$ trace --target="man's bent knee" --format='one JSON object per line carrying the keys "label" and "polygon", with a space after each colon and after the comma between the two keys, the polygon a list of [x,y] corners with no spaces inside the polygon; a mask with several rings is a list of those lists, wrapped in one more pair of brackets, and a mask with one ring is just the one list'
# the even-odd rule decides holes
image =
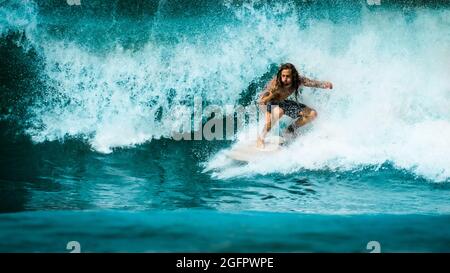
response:
{"label": "man's bent knee", "polygon": [[313,109],[308,108],[306,109],[305,109],[301,111],[300,110],[299,116],[303,118],[309,119],[309,120],[313,119],[317,117],[317,112]]}

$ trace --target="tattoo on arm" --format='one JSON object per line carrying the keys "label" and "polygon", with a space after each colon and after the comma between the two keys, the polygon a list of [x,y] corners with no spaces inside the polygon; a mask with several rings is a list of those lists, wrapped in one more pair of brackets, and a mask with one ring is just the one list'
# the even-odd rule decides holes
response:
{"label": "tattoo on arm", "polygon": [[306,77],[302,77],[300,78],[302,85],[303,85],[307,87],[320,88],[324,88],[324,83],[323,81],[313,80]]}

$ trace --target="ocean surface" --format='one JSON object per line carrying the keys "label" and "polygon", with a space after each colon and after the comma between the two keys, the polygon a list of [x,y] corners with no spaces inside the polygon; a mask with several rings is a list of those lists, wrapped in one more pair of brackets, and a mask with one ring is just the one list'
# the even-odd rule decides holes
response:
{"label": "ocean surface", "polygon": [[[450,252],[450,5],[448,1],[315,1],[263,1],[201,0],[147,1],[49,0],[2,0],[0,4],[0,252],[70,252],[69,242],[78,241],[82,252],[370,252],[374,240],[381,252]],[[239,128],[233,110],[240,106],[251,107],[257,95],[285,61],[295,64],[302,75],[315,79],[331,81],[335,87],[331,90],[304,88],[299,100],[317,110],[318,119],[301,129],[299,138],[279,153],[246,163],[233,161],[225,154],[236,144],[260,129],[260,124],[250,118]],[[201,133],[215,121],[214,133],[226,131],[230,120],[234,122],[229,136],[210,139]],[[173,132],[183,133],[186,138],[177,141]],[[204,111],[196,114],[196,99]],[[283,117],[280,128],[292,121]],[[207,108],[220,110],[211,116]]]}

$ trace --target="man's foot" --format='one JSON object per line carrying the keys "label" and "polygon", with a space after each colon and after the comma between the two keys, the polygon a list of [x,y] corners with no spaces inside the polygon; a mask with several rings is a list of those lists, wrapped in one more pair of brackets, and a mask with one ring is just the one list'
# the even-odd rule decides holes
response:
{"label": "man's foot", "polygon": [[284,132],[283,137],[285,140],[283,144],[281,145],[287,145],[293,141],[299,134],[299,133],[296,127],[293,125],[292,124],[288,126]]}
{"label": "man's foot", "polygon": [[294,134],[296,130],[296,129],[292,123],[291,125],[289,125],[286,129],[286,133]]}
{"label": "man's foot", "polygon": [[259,148],[264,148],[265,144],[263,139],[259,137],[258,136],[257,141],[256,147]]}
{"label": "man's foot", "polygon": [[287,138],[292,138],[296,137],[298,132],[297,131],[295,126],[291,124],[291,125],[288,126],[284,132],[284,137]]}

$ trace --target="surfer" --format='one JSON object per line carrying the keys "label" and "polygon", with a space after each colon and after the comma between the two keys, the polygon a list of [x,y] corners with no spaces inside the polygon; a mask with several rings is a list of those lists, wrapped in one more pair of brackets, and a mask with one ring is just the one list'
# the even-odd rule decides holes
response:
{"label": "surfer", "polygon": [[[257,137],[257,147],[264,147],[264,139],[266,135],[272,127],[272,123],[275,123],[285,114],[296,120],[286,128],[286,134],[294,135],[296,129],[314,120],[317,116],[317,111],[304,104],[298,102],[298,95],[299,91],[303,86],[317,88],[328,89],[332,89],[333,87],[332,83],[327,81],[319,81],[310,79],[300,75],[294,65],[290,63],[285,63],[280,66],[276,76],[269,82],[264,90],[259,96],[258,103],[266,113],[265,114],[265,125],[262,134]],[[287,98],[294,93],[295,100],[288,100]]]}

